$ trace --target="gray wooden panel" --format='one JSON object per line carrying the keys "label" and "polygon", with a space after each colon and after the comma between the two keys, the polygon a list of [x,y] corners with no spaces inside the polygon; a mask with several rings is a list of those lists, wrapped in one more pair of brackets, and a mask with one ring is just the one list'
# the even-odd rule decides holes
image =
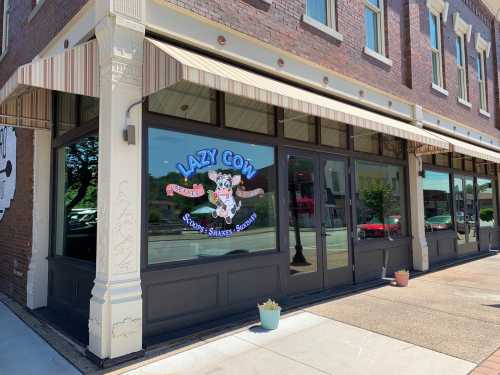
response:
{"label": "gray wooden panel", "polygon": [[431,266],[441,264],[452,260],[457,258],[456,243],[456,233],[453,231],[445,231],[441,232],[428,233],[426,237],[429,250],[429,261]]}
{"label": "gray wooden panel", "polygon": [[253,301],[259,298],[265,298],[278,292],[279,286],[279,267],[275,266],[269,266],[236,271],[228,273],[227,282],[228,280],[228,303],[231,304],[241,302],[249,299]]}
{"label": "gray wooden panel", "polygon": [[161,266],[156,269],[144,270],[141,275],[143,290],[143,307],[144,313],[143,328],[144,336],[149,337],[170,332],[211,321],[253,308],[259,302],[268,297],[275,298],[283,297],[288,269],[288,259],[284,253],[275,252],[248,256],[239,256],[231,258],[223,258],[196,264]]}
{"label": "gray wooden panel", "polygon": [[145,295],[151,296],[144,301],[148,304],[146,320],[149,322],[168,319],[184,314],[188,311],[192,313],[213,309],[217,306],[219,289],[218,274],[203,277],[173,281],[169,282],[150,285],[146,286]]}

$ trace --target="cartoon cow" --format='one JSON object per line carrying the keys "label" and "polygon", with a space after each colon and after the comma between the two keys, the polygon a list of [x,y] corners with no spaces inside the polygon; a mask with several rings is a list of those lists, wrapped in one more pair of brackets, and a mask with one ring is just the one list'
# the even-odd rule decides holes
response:
{"label": "cartoon cow", "polygon": [[209,171],[207,176],[216,183],[216,187],[215,191],[208,190],[209,201],[217,207],[211,214],[215,218],[219,217],[224,218],[227,224],[231,224],[233,218],[241,207],[241,200],[237,204],[233,196],[233,188],[239,184],[241,180],[241,176],[239,175],[222,174],[221,172]]}

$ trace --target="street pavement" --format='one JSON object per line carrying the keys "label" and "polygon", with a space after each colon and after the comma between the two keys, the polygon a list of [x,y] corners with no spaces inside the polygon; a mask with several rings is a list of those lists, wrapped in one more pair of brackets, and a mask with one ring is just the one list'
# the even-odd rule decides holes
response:
{"label": "street pavement", "polygon": [[76,375],[81,373],[58,353],[10,310],[4,304],[0,302],[0,374],[5,375],[43,375],[47,374],[54,375]]}

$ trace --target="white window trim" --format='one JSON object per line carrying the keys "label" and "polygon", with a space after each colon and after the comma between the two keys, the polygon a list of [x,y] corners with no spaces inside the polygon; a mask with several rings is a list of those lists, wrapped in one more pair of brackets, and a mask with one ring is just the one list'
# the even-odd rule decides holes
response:
{"label": "white window trim", "polygon": [[363,52],[364,50],[364,53],[373,58],[387,65],[392,67],[393,63],[392,60],[381,54],[365,46]]}
{"label": "white window trim", "polygon": [[[384,0],[379,0],[379,7],[374,6],[369,0],[365,0],[365,7],[367,7],[371,10],[377,14],[378,34],[378,47],[379,51],[374,51],[366,46],[366,40],[365,43],[365,53],[369,54],[371,53],[366,52],[367,50],[372,51],[376,54],[385,58],[392,64],[391,60],[387,59],[385,48],[385,27]],[[366,29],[365,31],[365,38],[366,36]],[[375,56],[369,55],[373,57]]]}
{"label": "white window trim", "polygon": [[476,34],[475,48],[478,53],[485,52],[486,52],[486,57],[489,58],[491,49],[491,42],[486,41],[481,35],[478,31]]}
{"label": "white window trim", "polygon": [[[432,82],[432,88],[447,96],[448,96],[448,91],[444,89],[443,60],[442,35],[441,13],[437,12],[434,8],[429,8],[429,17],[432,13],[436,18],[437,24],[437,35],[438,49],[434,50],[432,47],[432,43],[429,36],[429,40],[431,49],[431,65],[432,63],[432,53],[437,52],[439,56],[438,84]],[[438,86],[439,90],[437,88]]]}
{"label": "white window trim", "polygon": [[[463,87],[458,87],[459,91],[458,98],[465,102],[468,102],[468,93],[467,70],[467,65],[465,51],[465,34],[460,34],[456,37],[460,39],[461,49],[461,57],[462,65],[457,65],[457,73],[462,75],[461,80]],[[460,91],[463,90],[463,96],[460,96]],[[457,77],[458,80],[461,77]]]}
{"label": "white window trim", "polygon": [[302,19],[302,21],[310,26],[315,28],[336,39],[339,41],[343,41],[343,35],[333,28],[327,25],[325,25],[315,19],[311,17],[306,14],[303,14]]}
{"label": "white window trim", "polygon": [[436,91],[445,96],[448,96],[449,94],[449,92],[445,89],[444,88],[433,83],[432,82],[431,87],[432,89]]}
{"label": "white window trim", "polygon": [[[478,50],[476,45],[476,49],[479,56],[480,61],[479,61],[481,69],[481,74],[482,78],[480,81],[478,78],[479,92],[479,108],[480,108],[479,112],[485,116],[489,117],[488,106],[488,101],[486,83],[487,78],[486,73],[486,66],[485,55],[486,51],[482,49]],[[484,104],[481,99],[484,96]],[[476,55],[476,60],[478,57]],[[479,77],[479,71],[478,74]]]}
{"label": "white window trim", "polygon": [[306,12],[303,14],[302,21],[312,26],[328,33],[332,31],[337,31],[336,18],[336,0],[326,0],[327,9],[326,12],[326,25],[315,19],[307,14],[307,2],[311,0],[306,0]]}
{"label": "white window trim", "polygon": [[489,112],[482,109],[481,110],[480,108],[479,113],[482,115],[488,118],[491,118],[491,114]]}
{"label": "white window trim", "polygon": [[455,12],[453,16],[454,30],[457,35],[460,36],[466,35],[467,39],[467,43],[470,43],[472,32],[472,25],[467,23],[463,20],[458,12]]}
{"label": "white window trim", "polygon": [[449,2],[442,0],[427,0],[426,4],[429,10],[438,15],[442,15],[443,23],[446,24],[447,22],[449,10]]}
{"label": "white window trim", "polygon": [[8,50],[9,44],[9,31],[10,5],[9,0],[4,0],[3,18],[2,33],[2,41],[0,53],[0,61],[5,56]]}
{"label": "white window trim", "polygon": [[465,100],[461,99],[463,98],[458,97],[457,99],[458,103],[460,103],[462,105],[467,107],[468,108],[472,108],[472,105],[469,101]]}

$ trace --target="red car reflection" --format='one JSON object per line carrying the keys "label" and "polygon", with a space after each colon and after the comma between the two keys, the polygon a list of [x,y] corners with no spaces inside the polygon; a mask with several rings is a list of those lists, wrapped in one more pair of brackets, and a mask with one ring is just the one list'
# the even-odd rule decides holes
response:
{"label": "red car reflection", "polygon": [[359,239],[370,238],[376,238],[385,237],[386,235],[395,236],[399,236],[401,230],[400,219],[401,219],[400,215],[395,215],[393,216],[389,216],[385,224],[380,221],[379,219],[375,218],[368,223],[358,225],[359,231]]}

